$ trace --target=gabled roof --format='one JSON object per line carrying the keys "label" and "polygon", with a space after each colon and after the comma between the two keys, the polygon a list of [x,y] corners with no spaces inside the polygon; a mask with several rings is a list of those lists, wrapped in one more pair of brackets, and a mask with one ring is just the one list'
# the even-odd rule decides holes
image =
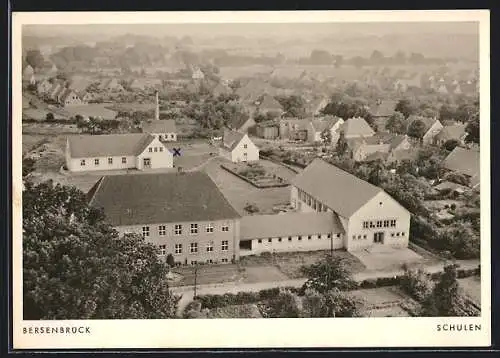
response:
{"label": "gabled roof", "polygon": [[471,177],[479,175],[480,171],[480,151],[472,149],[467,149],[457,146],[445,159],[442,163],[442,167],[451,171],[467,175]]}
{"label": "gabled roof", "polygon": [[61,99],[62,102],[64,102],[69,96],[73,94],[77,96],[79,95],[74,91],[70,89],[66,89],[66,91],[62,94]]}
{"label": "gabled roof", "polygon": [[353,117],[344,122],[340,127],[340,131],[343,131],[346,136],[370,136],[375,133],[373,130],[363,118],[359,117]]}
{"label": "gabled roof", "polygon": [[232,151],[240,142],[243,138],[245,135],[245,133],[243,133],[236,131],[225,131],[224,133],[222,146]]}
{"label": "gabled roof", "polygon": [[300,173],[292,179],[292,184],[315,198],[344,218],[348,218],[352,215],[376,195],[383,190],[343,170],[320,159],[315,159]]}
{"label": "gabled roof", "polygon": [[445,141],[453,139],[457,140],[461,140],[466,133],[465,131],[466,125],[464,124],[455,124],[457,125],[445,126],[444,126],[442,130],[436,135],[436,139],[440,140]]}
{"label": "gabled roof", "polygon": [[390,142],[390,148],[391,150],[398,147],[398,146],[406,140],[407,140],[407,136],[405,135],[397,135],[393,137]]}
{"label": "gabled roof", "polygon": [[112,175],[101,178],[89,192],[88,197],[91,206],[103,208],[107,219],[113,226],[140,225],[205,221],[210,221],[239,218],[239,216],[207,174],[202,172],[143,174],[127,175]]}
{"label": "gabled roof", "polygon": [[411,149],[399,149],[391,151],[388,156],[387,159],[389,162],[394,161],[400,161],[407,160],[412,161],[417,159],[419,153],[418,149],[414,148],[409,148]]}
{"label": "gabled roof", "polygon": [[241,220],[240,228],[242,240],[284,237],[333,233],[344,233],[343,228],[337,216],[326,212],[312,212],[308,213],[289,213],[270,215],[259,215],[243,216]]}
{"label": "gabled roof", "polygon": [[143,152],[146,147],[153,141],[154,136],[146,133],[135,133],[131,134],[121,134],[99,135],[84,135],[68,137],[71,158],[107,157],[105,156],[136,156]]}
{"label": "gabled roof", "polygon": [[325,130],[326,129],[331,129],[335,124],[341,120],[341,118],[337,117],[330,117],[325,119],[317,120],[312,120],[311,122],[313,129],[317,132],[321,132]]}
{"label": "gabled roof", "polygon": [[284,119],[280,119],[280,126],[285,124],[289,125],[298,126],[298,130],[307,130],[311,122],[312,121],[304,120],[306,119],[288,118],[282,118]]}
{"label": "gabled roof", "polygon": [[282,111],[283,109],[280,103],[272,96],[265,94],[262,99],[258,106],[260,110],[264,109],[265,110],[273,110]]}
{"label": "gabled roof", "polygon": [[147,121],[143,122],[142,127],[143,134],[144,133],[171,133],[176,132],[176,124],[175,120],[150,120],[152,121]]}
{"label": "gabled roof", "polygon": [[438,120],[435,118],[420,116],[414,115],[410,115],[407,120],[408,126],[408,127],[414,122],[417,120],[419,120],[423,122],[425,126],[426,131],[428,131]]}

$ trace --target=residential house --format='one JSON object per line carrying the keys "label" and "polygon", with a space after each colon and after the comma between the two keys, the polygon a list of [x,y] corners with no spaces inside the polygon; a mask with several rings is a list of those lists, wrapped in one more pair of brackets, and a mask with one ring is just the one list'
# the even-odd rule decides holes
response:
{"label": "residential house", "polygon": [[79,105],[85,104],[85,103],[79,95],[74,91],[70,89],[66,89],[58,99],[60,104],[64,106],[68,106]]}
{"label": "residential house", "polygon": [[369,107],[369,112],[373,118],[376,125],[379,131],[385,131],[386,122],[389,118],[391,116],[395,113],[395,108],[398,102],[394,100],[377,100],[374,106]]}
{"label": "residential house", "polygon": [[468,149],[457,146],[444,160],[441,164],[442,169],[446,172],[451,172],[463,175],[469,180],[469,185],[471,188],[479,190],[480,182],[480,151],[475,149]]}
{"label": "residential house", "polygon": [[308,132],[312,130],[310,121],[305,119],[286,118],[279,121],[279,135],[281,139],[287,139],[293,141],[306,141],[308,138]]}
{"label": "residential house", "polygon": [[256,103],[256,104],[258,108],[258,112],[265,114],[266,113],[273,113],[277,115],[277,116],[281,116],[284,112],[282,107],[280,103],[272,96],[267,94],[264,94]]}
{"label": "residential house", "polygon": [[173,154],[154,136],[146,133],[142,134],[135,134],[88,135],[84,135],[68,137],[66,148],[66,166],[69,171],[75,172],[105,170],[135,169],[142,170],[164,168],[173,168]]}
{"label": "residential house", "polygon": [[205,263],[229,263],[239,260],[240,216],[230,204],[207,174],[202,172],[168,173],[136,175],[114,175],[102,177],[87,194],[90,205],[103,210],[109,223],[121,234],[134,233],[141,235],[145,241],[158,247],[158,254],[165,259],[170,253],[174,258],[175,262],[180,265],[191,265]]}
{"label": "residential house", "polygon": [[434,138],[434,144],[441,146],[449,140],[456,140],[460,144],[464,144],[467,133],[465,130],[467,125],[458,123],[451,125],[445,125],[441,130]]}
{"label": "residential house", "polygon": [[242,162],[259,161],[259,149],[249,138],[248,134],[235,131],[225,131],[224,134],[220,149],[220,155],[229,160],[233,162]]}
{"label": "residential house", "polygon": [[440,133],[443,128],[443,126],[440,121],[436,118],[425,117],[412,115],[407,119],[407,128],[410,128],[413,122],[419,120],[423,122],[425,126],[425,132],[422,138],[422,143],[427,144],[432,144],[437,134]]}
{"label": "residential house", "polygon": [[346,139],[354,138],[358,138],[365,137],[363,138],[374,136],[375,132],[370,126],[363,118],[359,117],[348,118],[350,119],[341,124],[338,130],[344,133]]}
{"label": "residential house", "polygon": [[323,142],[322,133],[326,130],[330,132],[330,143],[336,143],[338,139],[340,129],[344,122],[340,117],[332,117],[328,116],[320,119],[312,120],[311,119],[308,134],[308,142],[312,143],[317,142]]}
{"label": "residential house", "polygon": [[[291,205],[301,212],[323,212],[330,213],[340,224],[343,230],[340,236],[342,244],[338,243],[335,247],[342,247],[349,251],[369,249],[373,247],[384,246],[396,248],[406,248],[408,244],[410,224],[410,213],[406,209],[383,190],[371,184],[320,159],[316,159],[309,165],[302,172],[292,179],[291,192]],[[333,239],[333,235],[339,233],[332,231],[329,239]]]}
{"label": "residential house", "polygon": [[231,117],[227,124],[230,129],[244,133],[248,132],[249,129],[253,127],[256,123],[253,117],[251,116],[248,117],[244,116],[240,116],[236,117],[234,116],[232,117]]}
{"label": "residential house", "polygon": [[151,120],[149,121],[145,121],[142,126],[142,133],[148,133],[153,135],[161,141],[177,141],[177,133],[176,124],[175,120]]}
{"label": "residential house", "polygon": [[293,212],[274,215],[260,215],[242,216],[241,223],[240,256],[260,254],[266,252],[271,253],[276,252],[305,251],[338,249],[343,247],[343,240],[344,230],[340,222],[335,215],[327,212]]}
{"label": "residential house", "polygon": [[205,76],[203,72],[198,68],[193,68],[192,71],[191,78],[194,80],[201,80],[205,78]]}
{"label": "residential house", "polygon": [[388,164],[398,165],[405,161],[413,162],[414,161],[418,159],[419,153],[419,149],[417,148],[410,148],[412,147],[405,149],[395,149],[390,151],[385,158],[385,162]]}

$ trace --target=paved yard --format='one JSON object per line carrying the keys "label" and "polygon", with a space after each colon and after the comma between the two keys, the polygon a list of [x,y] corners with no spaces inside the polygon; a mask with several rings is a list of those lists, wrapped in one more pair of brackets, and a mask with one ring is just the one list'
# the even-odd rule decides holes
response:
{"label": "paved yard", "polygon": [[366,271],[388,271],[396,269],[401,269],[403,264],[407,264],[411,265],[420,263],[424,263],[425,260],[418,254],[412,250],[407,248],[403,249],[393,249],[385,246],[383,250],[364,250],[351,253],[360,260],[366,267]]}
{"label": "paved yard", "polygon": [[282,204],[288,203],[290,199],[290,191],[289,187],[259,189],[244,181],[227,171],[221,168],[220,164],[226,161],[222,158],[218,158],[209,162],[203,169],[209,175],[219,188],[228,200],[240,214],[244,215],[248,214],[243,208],[249,203],[255,204],[259,209],[261,213],[271,213],[274,206]]}

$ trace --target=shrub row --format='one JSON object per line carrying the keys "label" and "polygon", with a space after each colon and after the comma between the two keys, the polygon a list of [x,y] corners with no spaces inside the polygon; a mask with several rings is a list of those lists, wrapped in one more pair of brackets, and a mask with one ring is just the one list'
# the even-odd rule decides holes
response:
{"label": "shrub row", "polygon": [[[195,300],[200,302],[202,308],[207,308],[211,309],[219,307],[224,307],[230,305],[237,305],[253,303],[270,299],[275,297],[280,293],[280,288],[276,287],[277,288],[266,289],[256,292],[239,292],[236,294],[228,293],[221,295],[198,295]],[[300,290],[294,287],[286,287],[291,291],[296,293]]]}

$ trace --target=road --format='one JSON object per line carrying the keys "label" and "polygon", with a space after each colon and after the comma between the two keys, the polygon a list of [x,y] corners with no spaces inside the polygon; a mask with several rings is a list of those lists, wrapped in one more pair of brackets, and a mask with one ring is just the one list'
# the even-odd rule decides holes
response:
{"label": "road", "polygon": [[[256,292],[265,289],[280,287],[300,287],[306,282],[304,277],[299,279],[251,283],[239,283],[233,282],[216,284],[200,285],[197,286],[197,295],[214,294],[234,293],[243,292]],[[368,279],[372,279],[397,276],[403,274],[403,269],[398,270],[386,271],[365,271],[352,275],[356,281],[362,281]],[[176,294],[182,295],[178,308],[178,314],[182,313],[187,304],[193,300],[194,294],[194,286],[181,286],[170,289]],[[477,268],[479,264],[479,260],[457,260],[456,263],[463,269],[473,269]],[[442,272],[445,264],[443,263],[426,266],[425,270],[430,273]]]}

